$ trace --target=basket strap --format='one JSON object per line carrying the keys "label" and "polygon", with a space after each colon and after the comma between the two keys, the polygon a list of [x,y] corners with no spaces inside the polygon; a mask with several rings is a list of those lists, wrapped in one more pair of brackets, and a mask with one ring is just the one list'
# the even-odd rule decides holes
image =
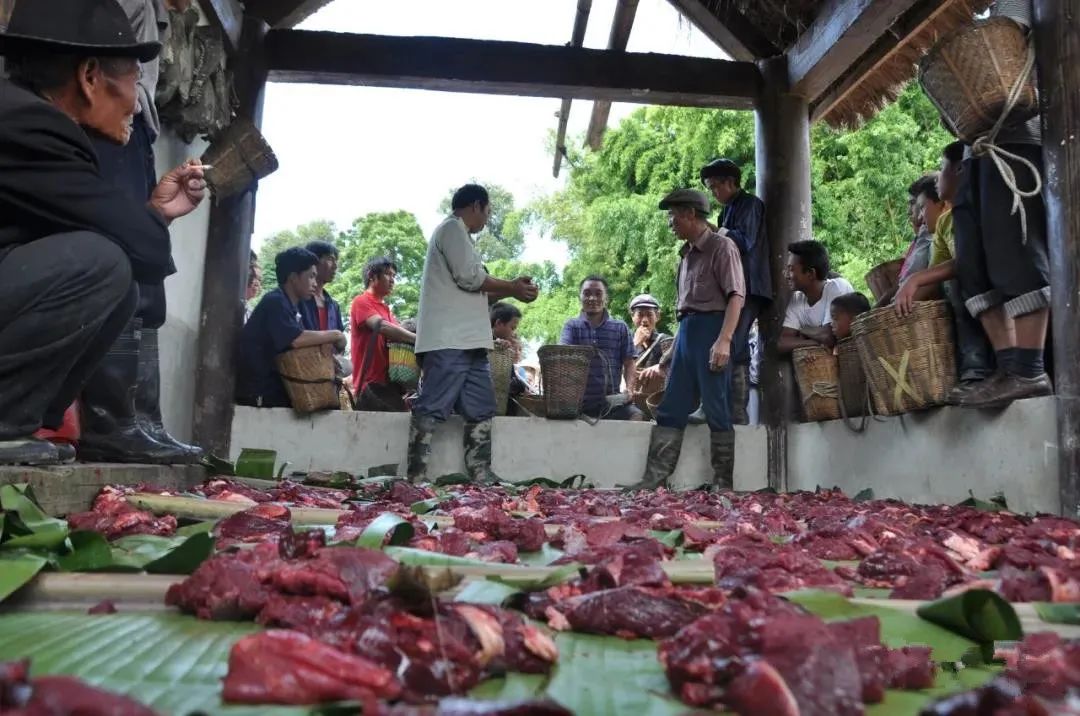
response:
{"label": "basket strap", "polygon": [[306,379],[295,377],[279,371],[278,374],[284,380],[294,383],[315,385],[329,383],[337,383],[339,382],[337,378],[310,380],[312,379]]}
{"label": "basket strap", "polygon": [[[1030,161],[996,145],[996,139],[1006,120],[1015,107],[1034,68],[1036,59],[1034,45],[1028,37],[1028,52],[1024,67],[1009,92],[1005,105],[999,118],[989,133],[976,139],[972,145],[972,154],[978,157],[987,156],[994,164],[1006,185],[1013,194],[1012,214],[1019,214],[1022,232],[1022,243],[1027,243],[1027,222],[1026,211],[1023,205],[1023,199],[1037,197],[1042,192],[1042,180],[1038,167]],[[1024,166],[1034,178],[1034,188],[1030,190],[1023,190],[1018,187],[1016,174],[1005,159],[1010,159]]]}
{"label": "basket strap", "polygon": [[375,326],[372,330],[365,353],[359,375],[362,382],[366,376],[374,355],[377,345],[378,340],[383,323],[383,318],[378,317]]}
{"label": "basket strap", "polygon": [[878,356],[878,360],[886,372],[892,377],[895,382],[893,397],[895,410],[902,411],[902,397],[905,392],[916,402],[922,402],[921,398],[907,380],[910,357],[910,349],[904,352],[901,358],[898,369],[894,369],[884,356]]}
{"label": "basket strap", "polygon": [[865,431],[867,420],[867,415],[864,409],[859,426],[855,427],[852,420],[847,413],[845,401],[842,392],[842,386],[838,383],[836,386],[837,395],[842,419],[847,427],[854,433],[859,434]]}
{"label": "basket strap", "polygon": [[804,404],[815,397],[821,397],[829,399],[837,399],[840,397],[839,386],[835,383],[822,381],[812,382],[810,394],[804,400]]}

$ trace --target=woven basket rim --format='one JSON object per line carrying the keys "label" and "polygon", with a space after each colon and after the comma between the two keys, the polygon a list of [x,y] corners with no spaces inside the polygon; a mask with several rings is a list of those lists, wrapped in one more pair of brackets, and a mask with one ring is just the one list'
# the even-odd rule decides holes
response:
{"label": "woven basket rim", "polygon": [[979,32],[995,25],[1012,26],[1022,30],[1022,26],[1014,20],[1005,16],[992,16],[987,18],[975,19],[970,23],[954,29],[942,36],[924,55],[920,60],[918,70],[918,80],[921,85],[925,73],[930,65],[937,61],[938,57],[950,43],[960,36],[969,33]]}

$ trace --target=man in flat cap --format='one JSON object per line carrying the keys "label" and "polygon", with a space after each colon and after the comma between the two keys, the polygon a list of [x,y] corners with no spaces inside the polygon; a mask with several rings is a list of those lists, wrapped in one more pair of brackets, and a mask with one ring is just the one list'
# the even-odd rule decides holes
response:
{"label": "man in flat cap", "polygon": [[712,484],[721,489],[733,488],[734,439],[729,396],[732,345],[746,293],[742,265],[738,249],[731,239],[711,229],[708,223],[709,200],[701,191],[681,189],[670,193],[660,202],[660,208],[667,210],[671,229],[684,243],[677,273],[677,316],[680,324],[670,365],[667,386],[658,410],[650,441],[647,464],[642,479],[628,489],[654,489],[666,484],[677,464],[689,415],[700,397],[711,433]]}
{"label": "man in flat cap", "polygon": [[717,158],[700,169],[700,179],[722,208],[717,224],[717,232],[731,239],[739,250],[746,286],[745,302],[733,341],[731,395],[733,423],[748,424],[747,408],[750,388],[750,370],[752,359],[749,339],[752,325],[773,300],[773,291],[769,263],[764,204],[761,199],[742,189],[742,171],[732,159]]}
{"label": "man in flat cap", "polygon": [[0,311],[6,318],[0,333],[0,464],[47,464],[74,457],[61,454],[54,444],[32,438],[38,427],[59,427],[63,414],[131,318],[138,301],[136,282],[156,283],[172,272],[168,223],[193,211],[206,191],[200,167],[188,164],[171,171],[157,185],[149,201],[137,201],[104,179],[88,135],[101,135],[120,145],[128,141],[136,108],[140,62],[151,61],[161,49],[157,42],[139,42],[117,0],[18,0],[0,42],[10,80],[0,80]]}

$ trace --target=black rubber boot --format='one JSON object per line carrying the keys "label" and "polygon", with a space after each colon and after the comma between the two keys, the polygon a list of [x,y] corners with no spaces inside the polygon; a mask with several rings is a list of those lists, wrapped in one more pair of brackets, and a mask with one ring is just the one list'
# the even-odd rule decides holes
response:
{"label": "black rubber boot", "polygon": [[32,437],[18,439],[0,440],[0,465],[50,465],[57,464],[60,460],[56,446],[48,441]]}
{"label": "black rubber boot", "polygon": [[713,487],[718,490],[730,490],[734,488],[733,479],[735,456],[735,435],[734,431],[711,432],[710,441],[711,462],[714,473]]}
{"label": "black rubber boot", "polygon": [[626,491],[654,489],[667,485],[667,481],[676,469],[681,451],[684,435],[684,431],[680,429],[654,426],[651,432],[647,463],[642,479],[636,483],[622,488]]}
{"label": "black rubber boot", "polygon": [[142,329],[139,352],[137,378],[135,396],[135,406],[138,423],[144,432],[159,443],[182,451],[187,454],[189,463],[197,463],[203,456],[203,450],[196,446],[183,443],[170,436],[163,424],[160,405],[160,377],[158,335],[158,329]]}
{"label": "black rubber boot", "polygon": [[82,432],[78,449],[79,460],[86,462],[108,462],[162,464],[185,464],[191,459],[189,453],[178,448],[162,444],[145,433],[139,425],[135,411],[135,398],[138,369],[141,319],[132,319],[110,349],[84,387],[81,400]]}
{"label": "black rubber boot", "polygon": [[749,391],[750,387],[749,378],[749,365],[732,365],[731,390],[730,394],[732,423],[736,425],[745,425],[749,424],[748,409]]}

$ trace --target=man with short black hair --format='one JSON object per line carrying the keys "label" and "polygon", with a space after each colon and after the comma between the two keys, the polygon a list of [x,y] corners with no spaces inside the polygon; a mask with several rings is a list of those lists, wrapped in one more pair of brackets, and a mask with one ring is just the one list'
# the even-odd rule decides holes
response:
{"label": "man with short black hair", "polygon": [[89,135],[121,145],[129,141],[139,100],[140,62],[152,62],[161,50],[159,42],[139,42],[123,9],[113,0],[19,0],[0,39],[9,79],[0,81],[0,310],[8,320],[0,334],[0,464],[47,464],[61,460],[57,447],[31,437],[39,427],[59,427],[65,411],[107,355],[116,354],[109,371],[93,380],[91,401],[96,409],[84,414],[84,427],[109,436],[108,447],[114,458],[167,462],[188,460],[194,453],[160,443],[143,432],[136,410],[134,387],[139,370],[139,334],[129,322],[139,301],[134,282],[157,286],[173,271],[168,223],[193,211],[206,192],[201,167],[189,163],[166,174],[150,194],[132,195],[105,178]]}
{"label": "man with short black hair", "polygon": [[[594,275],[585,278],[579,285],[580,315],[565,322],[559,342],[564,345],[592,346],[597,350],[590,363],[582,405],[582,413],[593,418],[640,421],[644,419],[643,413],[631,403],[629,396],[635,393],[636,375],[635,362],[636,352],[627,326],[623,321],[612,318],[608,312],[608,285],[603,277]],[[625,394],[620,388],[624,380],[628,388]]]}
{"label": "man with short black hair", "polygon": [[536,300],[538,289],[529,277],[522,276],[510,282],[488,275],[471,237],[482,230],[491,216],[489,193],[480,185],[468,184],[455,191],[451,201],[452,214],[441,223],[429,241],[422,281],[415,352],[423,364],[419,396],[413,407],[408,450],[408,478],[414,482],[426,481],[431,441],[435,428],[456,410],[465,420],[464,447],[467,473],[474,482],[490,482],[499,480],[491,470],[491,427],[496,405],[487,352],[493,347],[488,307],[489,300],[512,297],[527,303]]}
{"label": "man with short black hair", "polygon": [[300,305],[302,321],[305,328],[309,330],[330,330],[345,331],[339,303],[326,291],[325,286],[334,280],[338,267],[338,250],[333,244],[323,241],[311,241],[305,248],[317,257],[316,288],[314,295]]}
{"label": "man with short black hair", "polygon": [[315,292],[318,257],[305,249],[293,246],[275,256],[275,270],[278,286],[263,297],[242,330],[239,352],[236,401],[240,404],[256,407],[290,407],[291,403],[276,364],[277,356],[289,350],[331,344],[338,350],[344,350],[346,341],[343,332],[336,330],[307,330],[302,324],[299,305]]}
{"label": "man with short black hair", "polygon": [[670,192],[660,203],[659,208],[667,211],[672,231],[683,243],[677,277],[679,331],[676,336],[665,393],[656,413],[656,424],[651,433],[647,462],[642,479],[627,489],[653,489],[665,485],[676,468],[689,415],[699,399],[704,407],[710,431],[711,484],[719,489],[732,489],[733,482],[735,438],[731,418],[729,394],[732,342],[737,328],[746,290],[740,253],[732,239],[713,231],[707,221],[710,201],[702,192],[686,189]]}
{"label": "man with short black hair", "polygon": [[733,423],[748,424],[747,408],[750,389],[750,368],[752,359],[749,338],[752,325],[773,300],[773,291],[769,260],[764,204],[761,199],[744,190],[741,183],[742,173],[738,165],[730,159],[719,157],[700,169],[700,178],[716,200],[722,205],[717,232],[731,239],[739,249],[746,285],[746,295],[733,343],[731,395]]}
{"label": "man with short black hair", "polygon": [[[359,397],[370,382],[379,385],[389,383],[389,342],[415,344],[416,335],[400,325],[386,301],[394,289],[397,277],[397,264],[389,257],[384,256],[371,259],[365,268],[366,290],[353,300],[350,310],[350,315],[352,378],[355,395]],[[372,335],[376,330],[379,334],[366,372],[364,372],[364,359],[370,348]]]}
{"label": "man with short black hair", "polygon": [[801,347],[822,345],[831,349],[836,343],[831,327],[831,304],[833,299],[841,295],[854,292],[850,283],[842,277],[830,278],[830,263],[828,253],[824,245],[810,239],[789,244],[786,274],[792,294],[786,310],[781,334],[777,344],[777,352],[787,354]]}

